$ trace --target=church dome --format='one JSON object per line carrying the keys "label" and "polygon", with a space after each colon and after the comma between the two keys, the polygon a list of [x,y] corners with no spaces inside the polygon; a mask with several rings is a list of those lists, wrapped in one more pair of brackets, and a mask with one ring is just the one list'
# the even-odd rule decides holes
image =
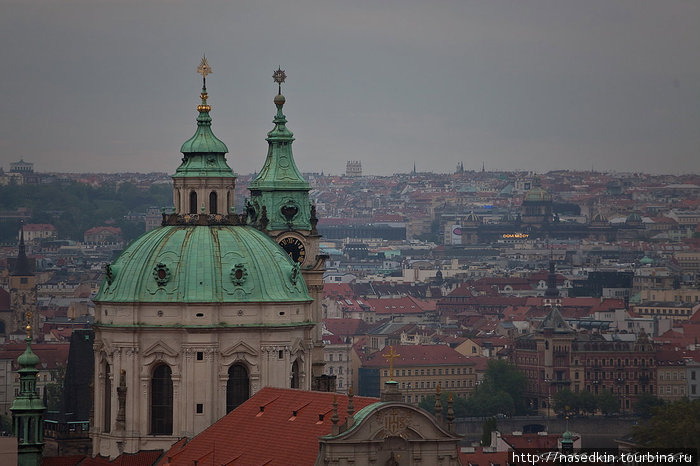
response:
{"label": "church dome", "polygon": [[631,213],[626,219],[625,223],[628,224],[639,224],[643,223],[642,217],[638,213],[634,212],[636,213]]}
{"label": "church dome", "polygon": [[594,215],[592,219],[592,223],[609,223],[609,221],[607,217],[601,213],[599,212]]}
{"label": "church dome", "polygon": [[307,302],[311,301],[299,267],[293,263],[288,254],[266,235],[253,227],[245,226],[175,226],[166,226],[147,232],[127,247],[115,262],[107,266],[106,277],[94,302],[215,303]]}
{"label": "church dome", "polygon": [[524,196],[523,202],[552,202],[552,196],[544,189],[538,186],[531,188]]}
{"label": "church dome", "polygon": [[465,223],[471,223],[476,224],[481,223],[481,218],[472,211],[464,218]]}

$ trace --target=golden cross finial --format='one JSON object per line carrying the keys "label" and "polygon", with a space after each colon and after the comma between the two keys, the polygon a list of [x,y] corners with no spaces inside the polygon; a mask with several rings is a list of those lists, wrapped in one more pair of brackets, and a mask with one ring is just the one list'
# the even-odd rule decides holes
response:
{"label": "golden cross finial", "polygon": [[393,347],[394,346],[390,346],[390,350],[388,354],[384,354],[381,356],[385,358],[389,361],[390,369],[389,367],[390,373],[389,371],[390,380],[392,380],[393,382],[394,376],[393,361],[394,359],[399,357],[401,355],[399,354],[394,352]]}

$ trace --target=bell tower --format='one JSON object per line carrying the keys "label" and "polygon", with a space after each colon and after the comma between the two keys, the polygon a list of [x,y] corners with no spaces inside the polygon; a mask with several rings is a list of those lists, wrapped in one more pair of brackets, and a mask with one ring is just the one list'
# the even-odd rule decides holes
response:
{"label": "bell tower", "polygon": [[20,236],[18,252],[14,268],[9,278],[9,282],[10,304],[12,312],[11,321],[6,323],[5,330],[6,334],[22,330],[25,324],[25,317],[29,312],[33,316],[30,325],[37,330],[39,319],[36,311],[37,297],[37,293],[36,278],[33,273],[28,259],[26,253],[23,230],[23,225],[20,230]]}
{"label": "bell tower", "polygon": [[19,393],[14,400],[10,409],[12,413],[13,423],[13,431],[18,440],[17,465],[22,466],[39,466],[42,462],[43,438],[43,415],[46,409],[37,391],[36,382],[39,370],[35,368],[40,361],[31,348],[31,323],[32,313],[27,313],[26,338],[26,348],[23,354],[18,357],[20,384]]}
{"label": "bell tower", "polygon": [[202,102],[196,107],[199,114],[197,118],[197,128],[195,134],[182,145],[181,150],[183,154],[182,162],[172,177],[174,185],[173,194],[173,200],[176,214],[183,215],[204,213],[218,215],[227,215],[231,213],[234,202],[235,175],[226,162],[225,155],[228,151],[227,146],[212,133],[211,126],[212,119],[209,114],[211,107],[207,102],[206,76],[213,72],[204,56],[197,70],[204,80],[200,97]]}
{"label": "bell tower", "polygon": [[317,324],[307,339],[307,344],[312,347],[313,375],[312,389],[321,388],[316,384],[323,371],[323,350],[321,330],[322,311],[321,303],[326,256],[320,253],[320,236],[316,229],[317,219],[315,206],[311,204],[309,196],[310,185],[302,176],[295,163],[292,151],[293,134],[286,126],[287,120],[282,110],[286,100],[281,93],[281,85],[287,78],[285,71],[280,68],[273,73],[273,81],[278,84],[278,92],[273,101],[277,110],[273,121],[274,127],[267,135],[268,149],[266,159],[262,168],[249,186],[250,198],[246,200],[246,211],[249,222],[265,232],[281,246],[299,266],[310,294],[314,301],[312,307],[312,318]]}

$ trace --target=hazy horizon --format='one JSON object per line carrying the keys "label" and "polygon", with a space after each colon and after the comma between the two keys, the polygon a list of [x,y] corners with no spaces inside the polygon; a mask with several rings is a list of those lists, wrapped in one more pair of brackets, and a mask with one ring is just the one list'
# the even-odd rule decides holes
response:
{"label": "hazy horizon", "polygon": [[285,113],[295,137],[294,154],[300,171],[343,174],[347,160],[361,160],[364,174],[384,176],[413,170],[452,173],[460,161],[466,170],[509,171],[545,172],[559,170],[661,174],[700,174],[700,60],[696,59],[700,36],[700,3],[683,0],[625,0],[437,1],[275,1],[97,0],[3,0],[0,96],[4,104],[0,122],[0,167],[21,159],[32,162],[38,172],[84,173],[173,172],[180,161],[179,146],[194,133],[201,77],[194,72],[204,51],[214,71],[207,79],[215,135],[227,144],[229,165],[238,173],[255,173],[263,164],[275,109],[272,100],[277,90],[270,75],[279,66],[287,72]]}

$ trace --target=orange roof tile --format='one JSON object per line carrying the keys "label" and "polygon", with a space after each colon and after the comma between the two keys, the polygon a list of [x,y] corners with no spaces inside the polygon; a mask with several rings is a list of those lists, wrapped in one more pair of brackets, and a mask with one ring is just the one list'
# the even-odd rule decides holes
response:
{"label": "orange roof tile", "polygon": [[[251,465],[281,466],[314,465],[318,452],[318,437],[330,434],[333,398],[337,398],[338,406],[339,424],[345,423],[348,397],[340,394],[265,387],[244,403],[185,444],[177,444],[164,454],[158,465],[182,465],[191,466],[195,460],[207,460],[199,464]],[[354,400],[355,412],[379,399],[355,396]]]}
{"label": "orange roof tile", "polygon": [[[430,365],[447,365],[462,364],[467,365],[475,363],[471,359],[466,357],[447,345],[399,345],[393,347],[395,353],[400,354],[393,362],[394,367],[408,367]],[[388,361],[382,355],[389,350],[387,349],[364,356],[363,367],[389,367]]]}

